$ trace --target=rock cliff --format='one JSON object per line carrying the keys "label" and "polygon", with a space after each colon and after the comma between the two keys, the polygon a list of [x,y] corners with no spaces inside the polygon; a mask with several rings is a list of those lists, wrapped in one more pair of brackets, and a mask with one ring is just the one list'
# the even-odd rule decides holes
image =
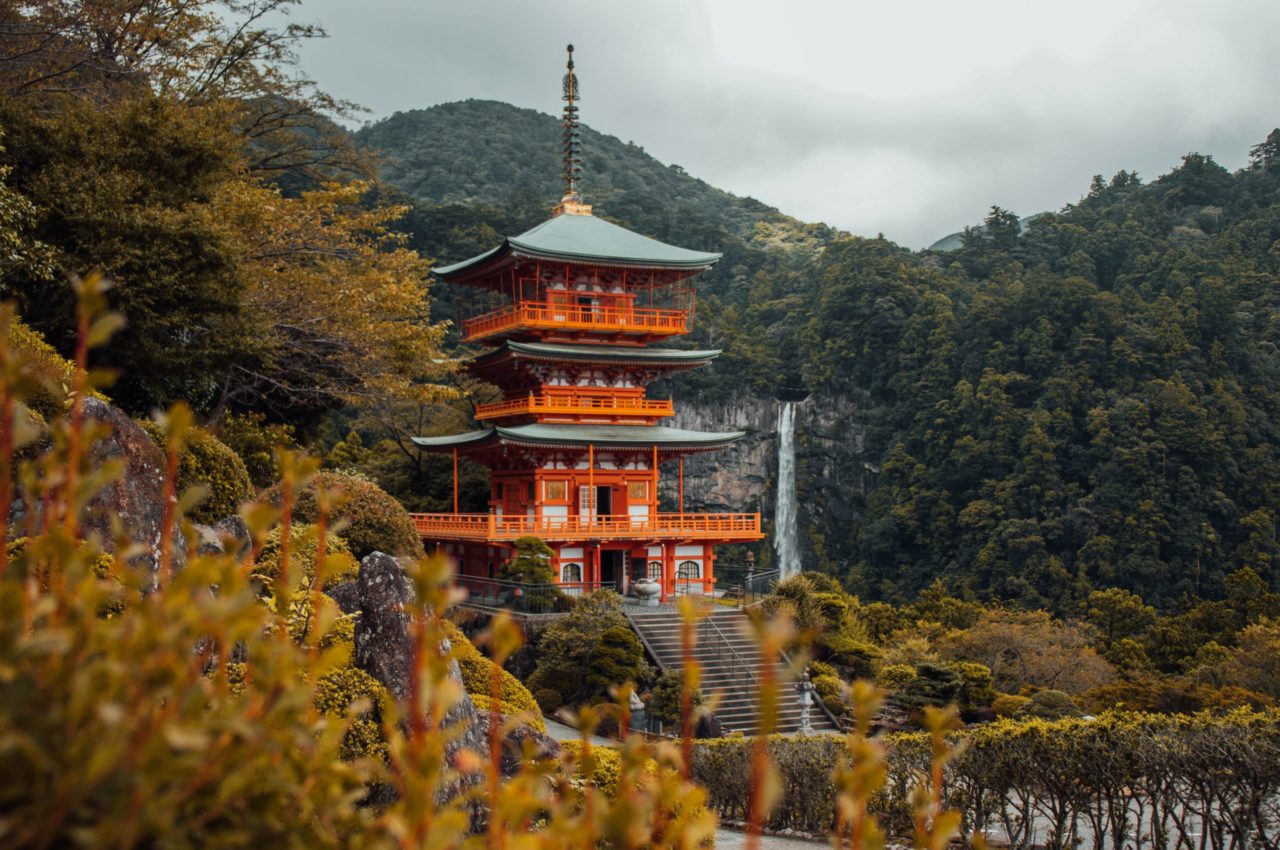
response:
{"label": "rock cliff", "polygon": [[[866,457],[866,427],[860,407],[850,399],[812,396],[796,405],[796,467],[799,535],[802,559],[806,568],[846,562],[852,526],[861,513],[863,500],[872,482],[879,458]],[[730,402],[704,403],[694,400],[677,400],[673,427],[712,431],[743,430],[747,435],[730,449],[689,456],[685,464],[685,509],[689,511],[761,512],[770,533],[776,507],[779,400],[744,397]],[[677,475],[664,468],[661,487],[664,509],[674,509],[677,501]]]}

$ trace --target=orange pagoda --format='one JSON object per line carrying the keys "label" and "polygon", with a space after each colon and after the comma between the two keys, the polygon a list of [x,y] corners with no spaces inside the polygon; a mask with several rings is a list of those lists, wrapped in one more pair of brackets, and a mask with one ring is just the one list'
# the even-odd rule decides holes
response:
{"label": "orange pagoda", "polygon": [[[461,577],[492,578],[518,538],[535,535],[551,546],[558,583],[569,594],[606,586],[624,593],[643,577],[660,583],[664,597],[680,592],[711,594],[715,588],[715,546],[762,539],[759,514],[684,513],[683,460],[686,454],[720,449],[739,439],[744,432],[697,432],[659,424],[674,413],[672,400],[648,398],[645,387],[658,377],[707,364],[721,352],[659,348],[651,345],[689,332],[694,310],[693,278],[716,263],[721,256],[670,246],[594,217],[577,190],[581,163],[577,116],[578,87],[570,48],[564,84],[564,197],[549,220],[473,258],[435,270],[441,281],[469,287],[486,309],[461,323],[463,341],[491,346],[469,364],[470,373],[501,388],[502,400],[476,408],[481,430],[446,437],[414,438],[423,449],[453,454],[455,513],[414,515],[424,541],[455,558]],[[488,513],[457,513],[457,462],[462,454],[492,470]],[[674,459],[678,472],[678,510],[661,512],[658,499],[661,465]]]}

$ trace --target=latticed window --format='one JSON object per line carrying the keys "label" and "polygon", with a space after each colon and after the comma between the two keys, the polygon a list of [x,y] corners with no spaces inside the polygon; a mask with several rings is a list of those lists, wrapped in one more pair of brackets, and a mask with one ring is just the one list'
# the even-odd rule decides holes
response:
{"label": "latticed window", "polygon": [[575,563],[566,563],[561,566],[561,581],[566,583],[571,582],[582,582],[582,568],[581,564]]}
{"label": "latticed window", "polygon": [[677,564],[676,579],[697,579],[701,578],[701,565],[698,561],[687,560]]}
{"label": "latticed window", "polygon": [[653,561],[649,561],[647,565],[647,578],[651,580],[657,581],[661,580],[662,574],[662,562],[655,560]]}

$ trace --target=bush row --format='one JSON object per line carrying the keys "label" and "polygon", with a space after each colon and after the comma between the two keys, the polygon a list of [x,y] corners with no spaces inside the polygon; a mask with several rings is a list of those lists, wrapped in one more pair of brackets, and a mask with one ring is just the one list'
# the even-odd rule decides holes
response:
{"label": "bush row", "polygon": [[[1280,828],[1280,710],[1240,710],[1224,716],[1109,713],[1094,719],[1002,721],[966,729],[953,736],[962,750],[946,769],[946,799],[964,815],[963,836],[979,831],[1007,838],[1011,848],[1082,846],[1096,848],[1198,846],[1202,833],[1214,847],[1272,846]],[[785,790],[768,826],[824,832],[833,827],[835,806],[831,772],[847,752],[845,740],[836,736],[773,736],[768,746]],[[752,741],[742,737],[697,742],[692,765],[694,778],[709,790],[709,805],[724,818],[746,818]],[[872,806],[891,835],[910,832],[910,792],[918,776],[929,774],[930,746],[924,733],[904,733],[886,738],[888,781]]]}

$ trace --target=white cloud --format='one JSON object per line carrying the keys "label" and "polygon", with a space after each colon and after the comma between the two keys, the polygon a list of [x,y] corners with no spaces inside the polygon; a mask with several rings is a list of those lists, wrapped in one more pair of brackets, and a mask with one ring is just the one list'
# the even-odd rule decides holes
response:
{"label": "white cloud", "polygon": [[555,113],[565,41],[575,41],[583,84],[583,119],[596,129],[639,143],[656,156],[731,192],[750,194],[789,213],[918,247],[981,217],[993,202],[1027,214],[1074,201],[1093,174],[1134,168],[1149,179],[1170,169],[1187,150],[1211,153],[1231,168],[1242,164],[1248,148],[1279,123],[1280,5],[1269,0],[1079,0],[1070,4],[999,0],[867,4],[850,0],[652,0],[643,4],[572,0],[549,3],[418,0],[307,0],[300,16],[326,25],[332,38],[303,49],[304,67],[329,91],[369,106],[374,117],[468,97],[496,99]]}

